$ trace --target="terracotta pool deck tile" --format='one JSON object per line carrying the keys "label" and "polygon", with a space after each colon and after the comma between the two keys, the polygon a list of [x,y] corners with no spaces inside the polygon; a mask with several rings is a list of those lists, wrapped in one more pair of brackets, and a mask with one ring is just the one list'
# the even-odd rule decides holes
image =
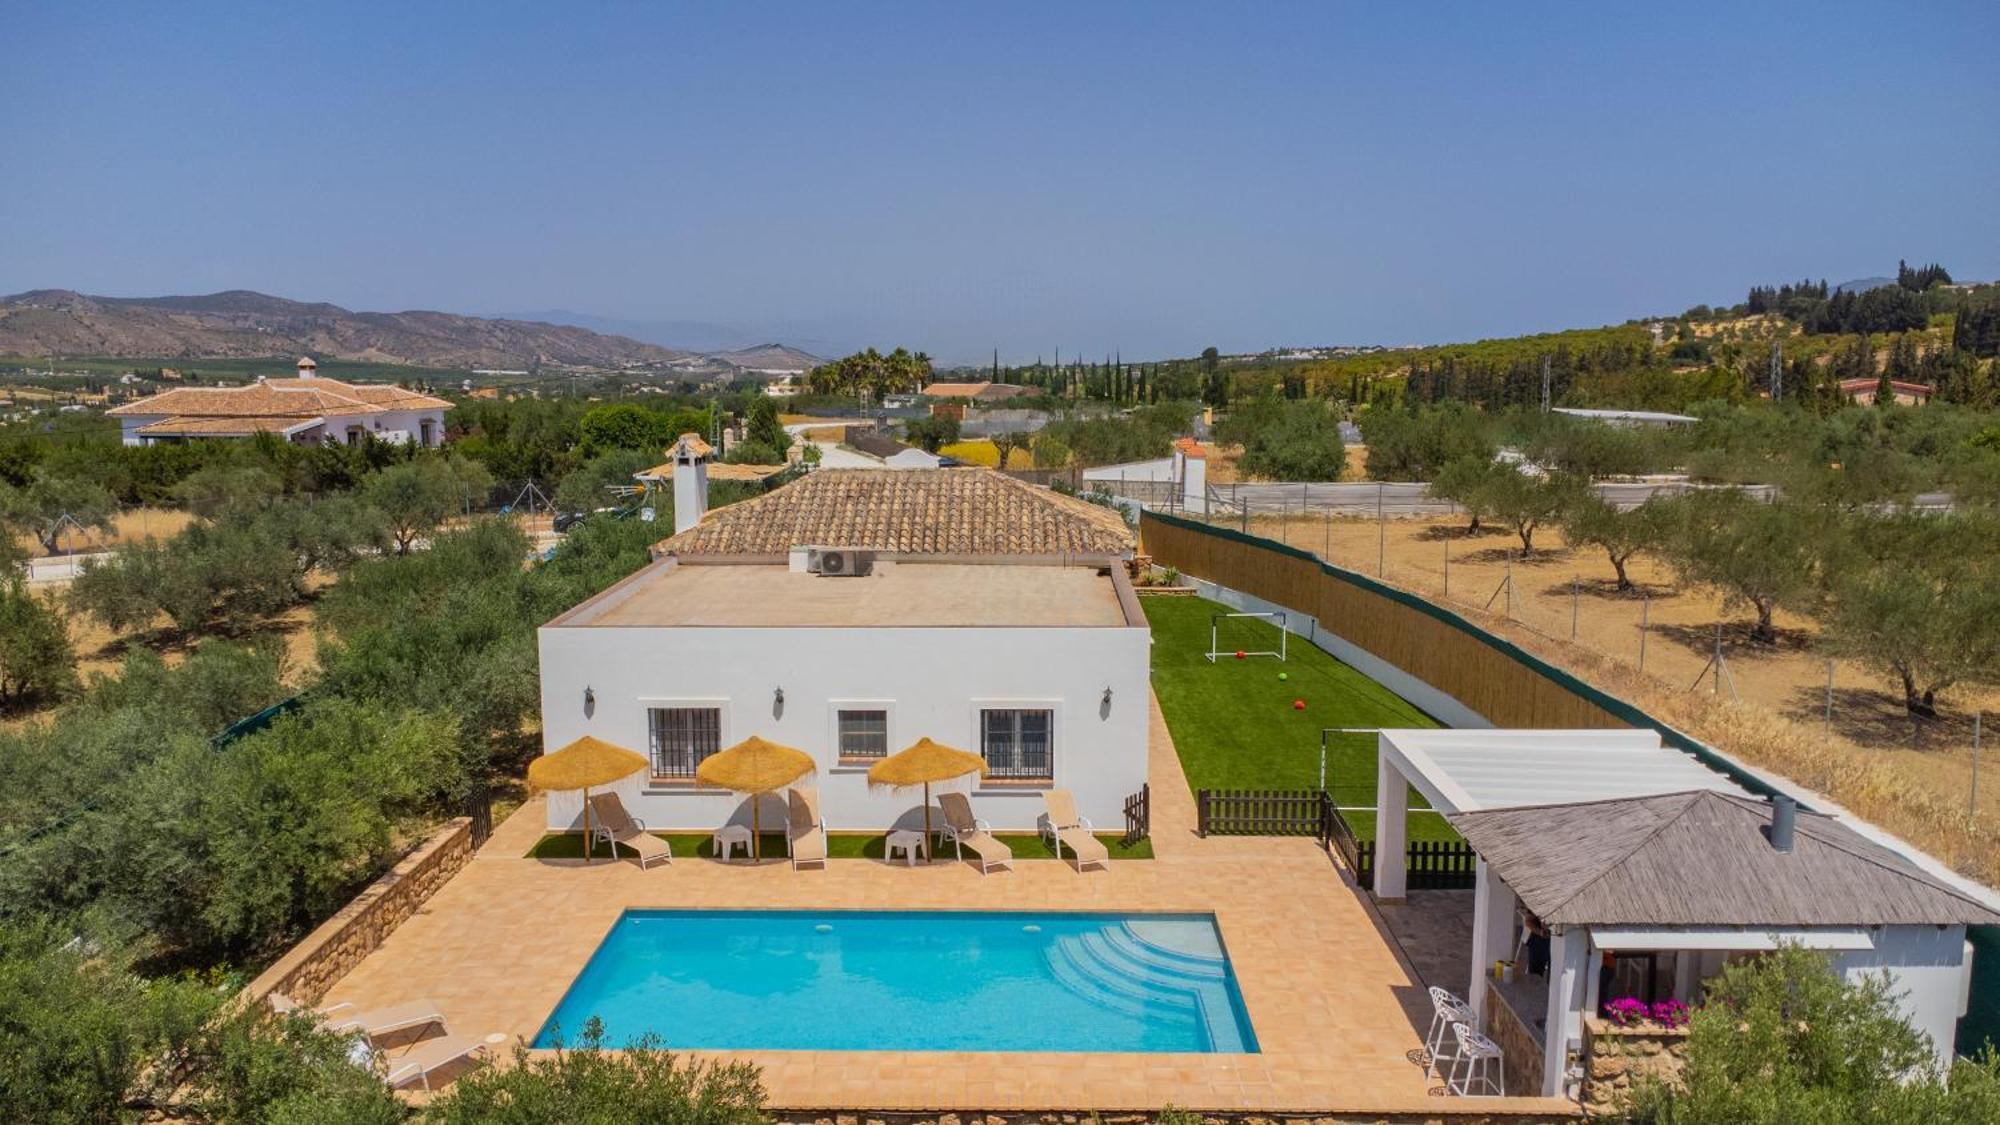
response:
{"label": "terracotta pool deck tile", "polygon": [[[1142,1109],[1169,1103],[1195,1108],[1435,1113],[1441,1106],[1407,1053],[1416,1049],[1429,1019],[1424,993],[1375,910],[1310,839],[1203,839],[1194,834],[1195,805],[1155,702],[1151,710],[1154,861],[1114,861],[1109,871],[1078,874],[1062,863],[1023,860],[1012,873],[982,877],[971,867],[948,862],[914,869],[864,861],[834,861],[823,871],[792,871],[788,864],[726,865],[685,856],[643,872],[629,863],[521,859],[544,831],[542,803],[531,802],[502,824],[476,858],[333,989],[327,999],[369,1006],[419,999],[436,1001],[463,1035],[499,1032],[529,1042],[625,909],[690,908],[1089,910],[1215,913],[1262,1053],[1246,1055],[1143,1055],[1090,1053],[1086,1042],[1074,1053],[831,1052],[688,1052],[698,1057],[744,1059],[762,1065],[772,1107],[786,1108]],[[1537,1102],[1516,1098],[1509,1107],[1534,1108]]]}

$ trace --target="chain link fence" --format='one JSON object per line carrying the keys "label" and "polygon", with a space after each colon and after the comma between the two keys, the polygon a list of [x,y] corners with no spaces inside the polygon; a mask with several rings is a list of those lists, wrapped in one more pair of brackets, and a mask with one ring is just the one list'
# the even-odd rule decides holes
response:
{"label": "chain link fence", "polygon": [[[1709,590],[1685,587],[1663,562],[1641,554],[1627,561],[1623,581],[1603,549],[1568,546],[1555,526],[1534,527],[1526,544],[1512,528],[1479,527],[1456,505],[1430,498],[1422,484],[1221,485],[1210,488],[1204,511],[1189,511],[1183,497],[1131,496],[1161,510],[1271,539],[1449,606],[1505,633],[1517,630],[1549,643],[1538,646],[1590,678],[1631,677],[1651,693],[1697,709],[1724,701],[1751,706],[1826,744],[1863,751],[1874,761],[1888,763],[1936,810],[1955,809],[1980,829],[2000,831],[2000,777],[1994,774],[1992,722],[2000,694],[1957,688],[1938,698],[1934,716],[1907,710],[1898,678],[1883,666],[1830,655],[1810,621],[1779,610],[1769,637],[1757,636],[1755,611]],[[1613,503],[1637,504],[1646,496],[1632,486],[1610,486]]]}

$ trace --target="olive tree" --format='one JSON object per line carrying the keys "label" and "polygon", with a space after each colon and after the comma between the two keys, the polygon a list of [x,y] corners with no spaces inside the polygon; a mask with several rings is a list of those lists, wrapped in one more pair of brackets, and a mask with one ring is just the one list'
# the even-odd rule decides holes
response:
{"label": "olive tree", "polygon": [[1780,605],[1807,611],[1815,605],[1817,566],[1824,529],[1816,513],[1783,500],[1762,501],[1734,488],[1698,491],[1666,502],[1673,516],[1663,543],[1664,553],[1683,581],[1714,588],[1723,595],[1726,606],[1750,608],[1757,618],[1752,637],[1767,644],[1777,639],[1772,615]]}
{"label": "olive tree", "polygon": [[1635,588],[1626,569],[1631,558],[1639,552],[1655,547],[1662,541],[1667,518],[1664,506],[1652,500],[1625,511],[1587,489],[1578,489],[1560,514],[1560,524],[1566,541],[1574,546],[1596,546],[1604,551],[1616,575],[1616,591],[1623,593]]}
{"label": "olive tree", "polygon": [[407,554],[419,539],[425,537],[471,506],[472,499],[492,486],[490,475],[476,462],[450,457],[423,456],[385,468],[363,482],[363,499],[382,513],[398,554]]}
{"label": "olive tree", "polygon": [[1841,540],[1852,547],[1828,562],[1824,579],[1829,595],[1827,639],[1836,651],[1895,676],[1908,714],[1934,718],[1939,694],[1960,683],[2000,681],[2000,546],[2000,517],[1977,513],[1946,515],[1905,514],[1885,517],[1858,515],[1846,520]]}
{"label": "olive tree", "polygon": [[0,487],[0,525],[33,536],[46,555],[57,553],[64,530],[75,529],[110,530],[114,525],[118,505],[111,493],[100,485],[77,477],[43,476],[24,487]]}
{"label": "olive tree", "polygon": [[1692,1125],[1715,1122],[1757,1123],[1966,1122],[2000,1120],[2000,1059],[1989,1052],[1976,1061],[1960,1060],[1947,1071],[1940,1067],[1929,1039],[1909,1026],[1885,974],[1849,982],[1833,970],[1824,954],[1789,946],[1762,957],[1728,963],[1690,1017],[1683,1072],[1677,1082],[1647,1081],[1637,1087],[1624,1119],[1649,1125]]}

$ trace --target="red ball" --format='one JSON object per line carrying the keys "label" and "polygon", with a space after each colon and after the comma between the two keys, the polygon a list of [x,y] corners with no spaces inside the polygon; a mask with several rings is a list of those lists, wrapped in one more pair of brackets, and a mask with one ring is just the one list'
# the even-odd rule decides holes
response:
{"label": "red ball", "polygon": [[1246,658],[1247,654],[1244,650],[1238,650],[1235,654],[1235,658],[1240,660]]}
{"label": "red ball", "polygon": [[1302,699],[1295,699],[1292,706],[1294,710],[1303,711],[1306,707],[1306,702]]}

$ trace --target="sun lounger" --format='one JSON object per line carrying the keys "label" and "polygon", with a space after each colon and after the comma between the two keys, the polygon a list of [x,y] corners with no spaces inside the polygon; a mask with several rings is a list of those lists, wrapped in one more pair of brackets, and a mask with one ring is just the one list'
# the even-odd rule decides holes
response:
{"label": "sun lounger", "polygon": [[1062,849],[1067,844],[1075,859],[1078,873],[1091,864],[1108,871],[1108,848],[1093,835],[1091,822],[1077,814],[1073,794],[1065,789],[1050,789],[1043,793],[1047,811],[1042,819],[1042,832],[1053,844],[1058,859],[1062,858]]}
{"label": "sun lounger", "polygon": [[989,825],[975,817],[968,797],[960,793],[943,793],[938,799],[945,821],[944,835],[954,843],[956,856],[962,861],[964,850],[972,850],[983,875],[996,865],[1011,869],[1012,850],[991,834]]}
{"label": "sun lounger", "polygon": [[489,1051],[487,1040],[461,1036],[448,1036],[419,1042],[407,1051],[392,1058],[384,1058],[384,1080],[397,1089],[417,1084],[427,1093],[432,1091],[431,1081],[433,1076],[457,1064],[480,1061]]}
{"label": "sun lounger", "polygon": [[828,857],[827,838],[824,820],[819,811],[817,788],[796,785],[787,791],[787,849],[794,869],[805,863],[818,863],[823,870]]}
{"label": "sun lounger", "polygon": [[591,813],[594,820],[593,833],[597,838],[609,844],[622,845],[636,853],[638,865],[643,869],[655,861],[672,861],[671,847],[665,840],[646,831],[643,822],[627,813],[617,792],[592,794],[589,800]]}
{"label": "sun lounger", "polygon": [[[449,1034],[448,1024],[436,1005],[425,1000],[363,1011],[347,1001],[310,1010],[325,1028],[336,1033],[360,1032],[371,1039],[435,1026],[441,1034]],[[300,1006],[283,994],[273,993],[266,998],[269,1005],[278,1014],[304,1013]]]}

